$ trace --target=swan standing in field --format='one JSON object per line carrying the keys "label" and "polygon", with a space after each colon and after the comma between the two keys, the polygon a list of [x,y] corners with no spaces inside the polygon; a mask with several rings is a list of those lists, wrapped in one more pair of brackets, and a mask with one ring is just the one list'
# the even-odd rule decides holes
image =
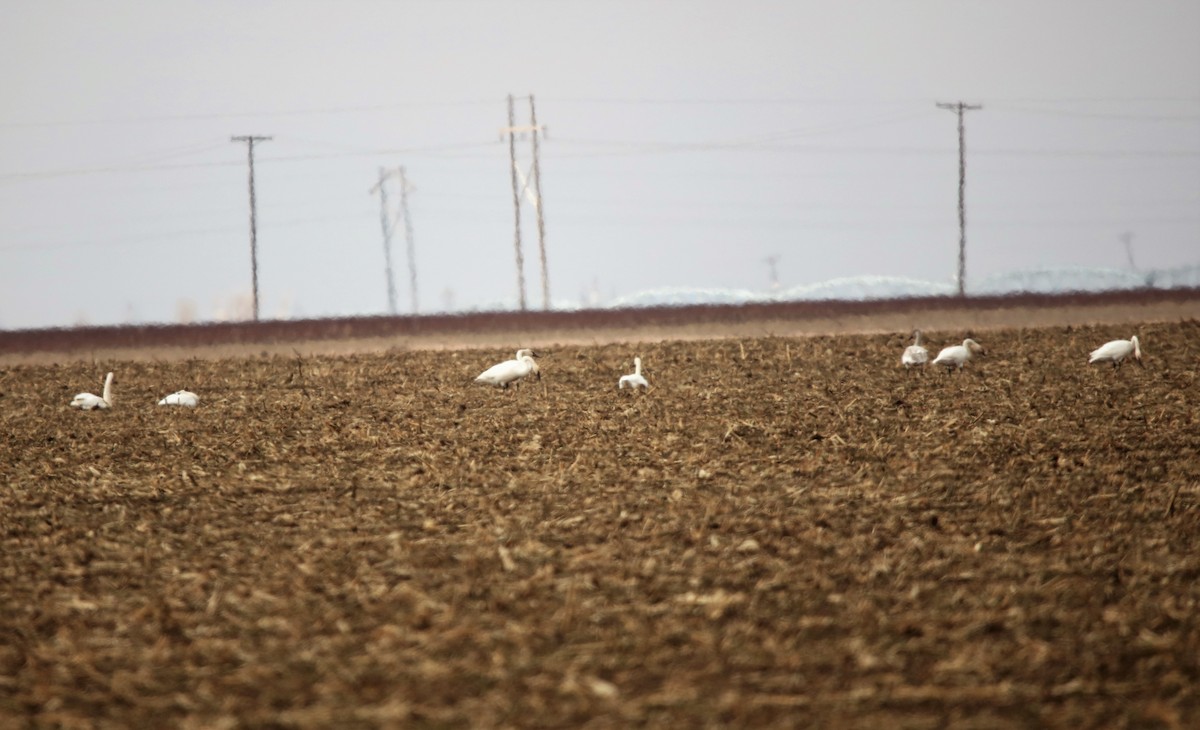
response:
{"label": "swan standing in field", "polygon": [[1136,335],[1129,340],[1114,340],[1103,345],[1090,354],[1089,364],[1105,361],[1111,361],[1113,368],[1119,368],[1125,359],[1131,355],[1138,364],[1145,367],[1142,361],[1139,341]]}
{"label": "swan standing in field", "polygon": [[635,373],[624,375],[619,378],[618,384],[619,390],[628,387],[635,390],[640,387],[648,389],[648,382],[642,374],[642,362],[640,357],[634,357]]}
{"label": "swan standing in field", "polygon": [[113,372],[109,372],[105,377],[102,396],[97,396],[91,393],[86,392],[77,394],[70,403],[70,407],[83,410],[104,409],[110,408],[112,404],[112,397],[111,388],[114,376]]}
{"label": "swan standing in field", "polygon": [[962,344],[944,348],[933,361],[933,365],[944,365],[951,373],[957,367],[960,371],[963,366],[971,357],[973,353],[985,354],[984,348],[972,339],[968,338]]}
{"label": "swan standing in field", "polygon": [[922,336],[920,330],[914,330],[914,344],[907,347],[902,354],[901,361],[906,369],[916,366],[919,367],[925,365],[928,360],[928,351],[921,343]]}
{"label": "swan standing in field", "polygon": [[475,378],[475,382],[493,385],[506,389],[510,383],[521,380],[531,374],[535,374],[540,381],[541,376],[539,368],[534,360],[536,353],[528,349],[522,349],[517,351],[515,358],[492,366]]}
{"label": "swan standing in field", "polygon": [[158,405],[175,405],[194,408],[199,404],[199,398],[197,394],[186,390],[180,390],[165,397],[158,402]]}

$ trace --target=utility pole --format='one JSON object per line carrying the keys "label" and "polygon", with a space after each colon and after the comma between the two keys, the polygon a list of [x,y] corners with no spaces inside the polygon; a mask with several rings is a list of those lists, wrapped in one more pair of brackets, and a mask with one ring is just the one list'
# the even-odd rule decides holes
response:
{"label": "utility pole", "polygon": [[977,110],[981,109],[982,105],[969,105],[960,101],[954,104],[946,103],[937,103],[938,108],[947,109],[956,112],[958,117],[959,163],[958,211],[959,215],[960,234],[957,281],[958,287],[958,296],[965,297],[965,151],[965,139],[964,116],[965,111]]}
{"label": "utility pole", "polygon": [[231,136],[231,142],[246,142],[248,147],[249,173],[250,225],[251,258],[252,268],[252,296],[254,321],[258,321],[259,315],[258,273],[256,239],[256,210],[254,172],[254,144],[261,141],[269,141],[273,137],[248,135],[249,136]]}
{"label": "utility pole", "polygon": [[382,166],[379,170],[378,182],[370,189],[369,194],[378,191],[380,198],[380,218],[383,237],[385,260],[385,271],[389,309],[389,313],[395,317],[397,313],[396,292],[394,282],[391,253],[391,227],[389,217],[385,182],[390,173]]}
{"label": "utility pole", "polygon": [[542,198],[540,182],[539,139],[541,129],[537,123],[533,93],[529,97],[532,134],[532,149],[533,153],[532,172],[534,187],[534,205],[537,217],[538,236],[541,270],[541,277],[543,300],[543,310],[548,311],[550,307],[550,298],[545,239],[545,231],[542,207]]}
{"label": "utility pole", "polygon": [[[515,241],[520,307],[524,312],[526,304],[520,225],[520,207],[522,193],[534,207],[537,219],[543,302],[543,310],[550,310],[550,294],[545,239],[545,230],[540,183],[540,155],[539,138],[546,129],[537,123],[534,97],[530,93],[530,125],[517,126],[515,122],[514,96],[508,95],[508,126],[501,129],[501,135],[508,134],[515,226]],[[516,135],[530,133],[532,140],[532,167],[528,177],[522,172],[516,158]]]}
{"label": "utility pole", "polygon": [[411,187],[406,177],[405,167],[401,166],[398,170],[400,182],[400,201],[401,213],[405,227],[407,261],[409,270],[410,280],[411,312],[415,316],[418,312],[418,296],[413,229],[409,212],[407,195],[411,191],[415,191],[415,187]]}
{"label": "utility pole", "polygon": [[507,131],[508,136],[510,159],[510,168],[513,201],[515,214],[515,237],[514,242],[515,248],[518,284],[519,305],[520,311],[526,311],[525,285],[523,269],[523,256],[521,243],[520,220],[520,198],[517,179],[518,171],[515,153],[515,133],[516,135],[514,104],[514,97],[509,93],[508,98],[508,127],[501,132]]}

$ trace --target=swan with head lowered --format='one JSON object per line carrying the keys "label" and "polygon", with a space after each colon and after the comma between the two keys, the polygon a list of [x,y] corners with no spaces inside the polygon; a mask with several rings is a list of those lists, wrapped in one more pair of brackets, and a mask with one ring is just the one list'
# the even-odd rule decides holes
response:
{"label": "swan with head lowered", "polygon": [[540,381],[541,376],[540,369],[534,359],[538,355],[530,349],[522,349],[517,351],[514,359],[502,362],[492,366],[475,378],[475,382],[507,388],[509,384],[520,380],[533,373]]}
{"label": "swan with head lowered", "polygon": [[159,406],[168,405],[173,405],[194,408],[198,406],[200,400],[197,394],[187,390],[180,390],[165,397],[158,402]]}
{"label": "swan with head lowered", "polygon": [[971,358],[974,353],[985,354],[984,348],[972,339],[968,338],[962,344],[943,348],[933,362],[933,364],[945,366],[949,372],[953,372],[956,367],[960,372],[964,364]]}
{"label": "swan with head lowered", "polygon": [[634,363],[635,373],[624,375],[619,378],[618,385],[619,389],[630,388],[636,390],[638,387],[648,389],[648,383],[642,373],[642,362],[640,357],[634,357]]}
{"label": "swan with head lowered", "polygon": [[1140,366],[1145,367],[1141,359],[1140,343],[1136,335],[1129,340],[1117,340],[1111,341],[1094,350],[1090,355],[1089,364],[1100,362],[1109,361],[1114,368],[1119,368],[1130,355]]}
{"label": "swan with head lowered", "polygon": [[70,407],[83,410],[108,409],[112,406],[112,393],[111,388],[114,376],[113,372],[108,372],[105,378],[101,397],[87,392],[77,394],[70,403]]}
{"label": "swan with head lowered", "polygon": [[902,354],[901,361],[906,369],[923,366],[928,362],[928,350],[921,344],[922,336],[920,330],[914,330],[914,344],[907,347]]}

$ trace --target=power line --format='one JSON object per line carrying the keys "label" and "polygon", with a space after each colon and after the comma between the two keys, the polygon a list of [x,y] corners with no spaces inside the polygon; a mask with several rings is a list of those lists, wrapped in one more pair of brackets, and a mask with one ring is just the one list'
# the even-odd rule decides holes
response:
{"label": "power line", "polygon": [[[242,163],[228,161],[213,162],[177,163],[142,165],[138,164],[105,166],[89,168],[71,168],[54,170],[0,173],[0,183],[74,176],[119,173],[134,173],[205,168],[231,167]],[[493,143],[450,143],[423,147],[348,151],[338,153],[276,156],[261,158],[259,163],[301,162],[352,157],[404,154],[437,156],[442,153],[493,147]]]}
{"label": "power line", "polygon": [[271,137],[248,135],[244,136],[235,136],[230,139],[234,142],[246,142],[248,149],[249,173],[250,225],[251,260],[252,272],[253,320],[258,321],[259,315],[258,271],[257,260],[256,231],[256,215],[254,169],[254,145],[258,142],[271,140]]}
{"label": "power line", "polygon": [[[617,147],[617,150],[578,153],[556,153],[556,159],[579,158],[623,157],[672,153],[723,151],[733,150],[755,152],[790,152],[832,154],[907,155],[943,155],[946,149],[937,147],[904,147],[900,146],[858,147],[775,144],[742,141],[691,143],[664,141],[599,140],[556,137],[558,144],[599,147]],[[1124,159],[1154,159],[1191,163],[1200,153],[1198,149],[1173,149],[1117,150],[1041,148],[985,148],[972,151],[977,156],[1004,157]],[[128,165],[0,173],[0,184],[78,176],[228,167],[240,164],[232,161],[178,163],[151,165]],[[275,156],[259,159],[260,163],[304,162],[347,157],[403,154],[436,156],[440,153],[490,147],[495,143],[467,143],[413,148],[366,150],[328,154]],[[444,159],[492,159],[494,155],[479,155],[468,157],[460,155]]]}
{"label": "power line", "polygon": [[236,119],[298,116],[329,115],[366,112],[370,113],[394,111],[419,107],[431,107],[478,106],[489,105],[494,102],[486,100],[438,101],[417,101],[403,104],[335,107],[261,112],[220,112],[99,119],[54,121],[7,122],[0,123],[0,129],[13,128],[32,128],[104,125],[138,124],[160,122],[180,122],[206,120]]}
{"label": "power line", "polygon": [[965,245],[966,241],[965,232],[965,139],[964,116],[965,111],[982,109],[982,105],[968,105],[960,101],[955,104],[937,103],[938,108],[956,111],[958,121],[959,161],[958,211],[960,232],[957,283],[959,297],[965,297]]}
{"label": "power line", "polygon": [[[223,237],[227,234],[241,229],[237,226],[220,226],[217,227],[147,233],[135,236],[123,235],[118,238],[94,240],[68,241],[57,243],[34,242],[0,246],[0,251],[8,252],[25,251],[44,251],[61,249],[118,248],[129,246],[158,245],[165,239],[193,238],[219,235]],[[353,214],[321,215],[272,221],[272,229],[294,226],[310,226],[315,223],[322,223],[334,221],[361,220],[363,216],[357,213]]]}

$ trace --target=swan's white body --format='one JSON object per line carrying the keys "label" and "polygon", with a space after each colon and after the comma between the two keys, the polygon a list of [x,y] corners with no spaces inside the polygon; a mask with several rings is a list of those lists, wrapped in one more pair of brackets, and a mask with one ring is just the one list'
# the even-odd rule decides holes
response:
{"label": "swan's white body", "polygon": [[905,368],[917,367],[925,365],[928,361],[928,352],[926,348],[921,345],[921,332],[917,329],[914,333],[914,344],[907,347],[902,354],[901,361]]}
{"label": "swan's white body", "polygon": [[946,366],[948,370],[952,371],[956,368],[961,369],[966,362],[971,358],[973,353],[984,353],[983,347],[968,337],[962,344],[943,348],[933,362],[932,364]]}
{"label": "swan's white body", "polygon": [[110,408],[112,404],[112,395],[111,390],[114,374],[110,371],[105,378],[102,395],[98,396],[87,392],[77,394],[70,403],[70,407],[83,410],[104,409]]}
{"label": "swan's white body", "polygon": [[642,374],[642,363],[640,357],[634,357],[635,373],[624,375],[619,378],[618,384],[619,390],[628,387],[636,390],[639,387],[648,389],[648,382]]}
{"label": "swan's white body", "polygon": [[502,362],[492,366],[476,377],[475,382],[493,385],[506,389],[510,383],[521,380],[531,374],[536,375],[540,380],[540,370],[533,358],[535,353],[528,349],[518,350],[514,359]]}
{"label": "swan's white body", "polygon": [[158,402],[158,405],[175,405],[194,408],[199,404],[199,398],[197,394],[186,390],[180,390],[165,397]]}
{"label": "swan's white body", "polygon": [[1110,361],[1115,369],[1120,367],[1125,359],[1132,356],[1137,363],[1142,366],[1140,347],[1138,339],[1136,335],[1129,340],[1116,340],[1108,342],[1092,352],[1089,360],[1089,364],[1106,361]]}

